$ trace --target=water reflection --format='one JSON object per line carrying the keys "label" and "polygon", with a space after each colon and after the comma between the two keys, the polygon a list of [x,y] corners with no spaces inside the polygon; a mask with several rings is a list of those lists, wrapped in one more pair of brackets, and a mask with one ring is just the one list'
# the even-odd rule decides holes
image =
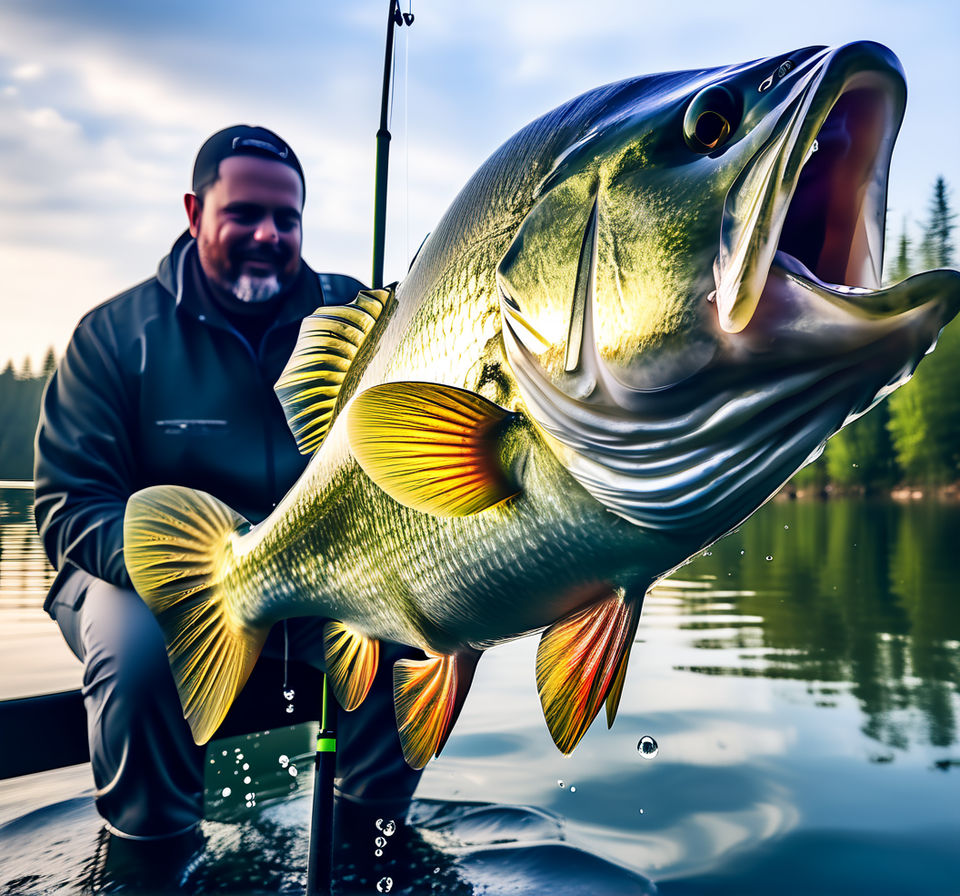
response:
{"label": "water reflection", "polygon": [[[703,632],[694,645],[704,651],[726,650],[722,662],[701,662],[683,668],[703,674],[795,679],[809,682],[808,694],[816,705],[831,709],[842,694],[852,694],[864,714],[863,733],[887,747],[904,749],[914,742],[946,747],[957,740],[956,682],[960,677],[960,607],[956,598],[957,555],[954,546],[960,508],[936,504],[908,505],[836,501],[828,503],[778,503],[765,508],[757,517],[682,570],[678,576],[692,581],[667,583],[666,590],[681,597],[681,628]],[[724,590],[726,584],[748,585],[750,590]]]}
{"label": "water reflection", "polygon": [[47,560],[36,532],[33,518],[32,505],[33,489],[0,487],[0,610],[4,611],[18,608],[31,609],[41,605],[55,574]]}

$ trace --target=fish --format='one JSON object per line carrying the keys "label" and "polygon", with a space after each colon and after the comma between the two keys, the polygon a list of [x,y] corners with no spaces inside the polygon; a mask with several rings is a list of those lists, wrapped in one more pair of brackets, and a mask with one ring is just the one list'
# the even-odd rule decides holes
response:
{"label": "fish", "polygon": [[187,721],[198,744],[210,739],[249,675],[271,626],[286,617],[321,616],[327,674],[338,702],[349,711],[362,704],[378,666],[381,640],[422,648],[425,659],[400,659],[393,670],[395,712],[405,759],[419,769],[442,751],[461,710],[481,654],[498,644],[540,632],[535,674],[547,729],[560,751],[571,752],[604,706],[608,727],[614,723],[643,602],[650,587],[745,520],[823,450],[826,440],[906,382],[960,307],[960,272],[934,269],[887,287],[881,284],[888,171],[906,100],[905,74],[892,50],[864,40],[835,48],[816,46],[737,65],[636,77],[589,91],[532,122],[503,144],[470,179],[421,248],[402,283],[360,293],[350,305],[322,307],[309,317],[275,390],[308,467],[267,519],[254,526],[210,494],[173,485],[148,487],[129,498],[124,521],[125,558],[132,582],[160,622]]}

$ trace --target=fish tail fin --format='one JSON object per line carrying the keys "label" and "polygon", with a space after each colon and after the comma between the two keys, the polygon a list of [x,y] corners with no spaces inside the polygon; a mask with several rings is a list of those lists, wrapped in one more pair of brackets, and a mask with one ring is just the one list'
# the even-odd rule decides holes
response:
{"label": "fish tail fin", "polygon": [[154,486],[135,493],[128,501],[124,521],[124,552],[126,565],[134,587],[157,618],[162,630],[185,717],[198,744],[209,741],[251,673],[270,627],[253,626],[238,613],[236,589],[226,584],[233,567],[233,541],[250,527],[247,521],[219,500],[203,492],[176,486]]}

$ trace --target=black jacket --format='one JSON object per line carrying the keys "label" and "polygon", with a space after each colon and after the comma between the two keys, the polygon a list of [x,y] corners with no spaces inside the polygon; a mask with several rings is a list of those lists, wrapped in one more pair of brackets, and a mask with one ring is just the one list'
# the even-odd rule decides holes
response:
{"label": "black jacket", "polygon": [[346,276],[317,274],[302,263],[300,276],[256,349],[188,285],[184,272],[196,245],[185,232],[160,264],[156,276],[94,309],[81,320],[43,398],[35,451],[35,512],[39,532],[51,563],[60,571],[44,607],[48,608],[73,566],[122,587],[131,586],[123,560],[122,521],[127,498],[138,489],[155,484],[179,484],[212,493],[254,523],[264,518],[297,479],[307,463],[296,447],[273,388],[295,344],[302,318],[324,303],[326,286],[328,303],[350,301],[363,284]]}

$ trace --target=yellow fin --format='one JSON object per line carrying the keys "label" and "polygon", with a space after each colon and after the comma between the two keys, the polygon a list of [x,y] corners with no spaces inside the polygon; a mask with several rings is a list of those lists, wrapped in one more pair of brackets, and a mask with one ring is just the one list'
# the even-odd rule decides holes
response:
{"label": "yellow fin", "polygon": [[608,724],[612,724],[622,690],[625,672],[640,612],[640,601],[627,600],[618,589],[611,596],[559,620],[544,632],[538,648],[536,670],[537,683],[546,722],[554,742],[563,753],[570,753],[586,732],[603,703],[607,699]]}
{"label": "yellow fin", "polygon": [[327,670],[333,691],[339,705],[348,712],[360,706],[369,691],[377,671],[379,656],[379,642],[355,631],[340,621],[330,621],[325,624],[323,630],[323,643]]}
{"label": "yellow fin", "polygon": [[414,768],[421,770],[432,757],[439,755],[448,738],[461,709],[472,680],[480,654],[472,651],[452,655],[432,656],[425,660],[399,660],[394,667],[394,702],[400,740],[405,760]]}
{"label": "yellow fin", "polygon": [[336,414],[338,402],[345,393],[344,384],[361,350],[377,340],[370,338],[378,321],[389,318],[382,312],[394,302],[392,290],[362,290],[350,304],[323,306],[303,320],[295,349],[274,388],[301,453],[312,454],[322,442]]}
{"label": "yellow fin", "polygon": [[222,584],[231,568],[231,540],[250,524],[212,495],[177,486],[156,486],[135,493],[128,501],[124,521],[124,557],[134,587],[157,618],[163,633],[174,677],[186,719],[198,745],[207,742],[224,719],[233,700],[246,683],[269,629],[251,626],[240,619],[235,605],[236,593]]}
{"label": "yellow fin", "polygon": [[505,501],[517,493],[517,488],[509,482],[500,459],[500,442],[505,427],[514,415],[473,392],[445,385],[420,382],[394,382],[375,386],[358,395],[349,406],[347,422],[351,447],[362,468],[373,481],[397,502],[426,513],[443,516],[463,516],[473,514]]}

